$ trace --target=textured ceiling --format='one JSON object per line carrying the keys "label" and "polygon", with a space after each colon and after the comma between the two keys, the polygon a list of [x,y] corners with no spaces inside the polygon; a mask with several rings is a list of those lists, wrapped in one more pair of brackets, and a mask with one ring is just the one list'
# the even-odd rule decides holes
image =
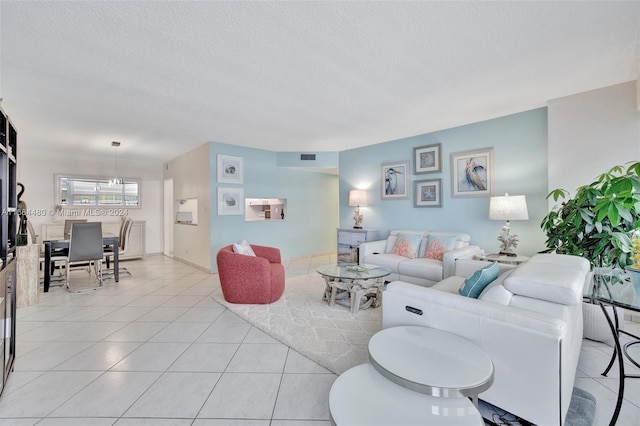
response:
{"label": "textured ceiling", "polygon": [[210,140],[279,151],[337,151],[451,127],[544,106],[547,100],[637,79],[640,60],[640,2],[251,2],[125,2],[103,1],[67,2],[30,2],[1,0],[0,5],[0,98],[19,130],[22,147],[111,154],[111,140],[122,141],[119,153],[138,159],[169,160]]}

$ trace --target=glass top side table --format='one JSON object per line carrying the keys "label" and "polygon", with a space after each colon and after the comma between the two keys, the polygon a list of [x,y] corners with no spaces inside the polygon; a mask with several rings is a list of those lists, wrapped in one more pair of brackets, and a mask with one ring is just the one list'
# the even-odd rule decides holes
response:
{"label": "glass top side table", "polygon": [[[640,313],[640,296],[636,292],[630,282],[626,280],[625,274],[618,271],[595,272],[594,277],[594,284],[590,294],[586,295],[587,299],[600,305],[614,338],[614,346],[612,355],[609,364],[601,375],[606,376],[617,359],[619,372],[619,379],[617,401],[610,423],[612,426],[616,424],[624,397],[624,382],[626,378],[640,378],[640,375],[630,374],[625,373],[624,358],[628,359],[636,367],[640,368],[640,363],[629,354],[629,348],[640,343],[640,337],[620,329],[617,307]],[[621,346],[620,339],[621,333],[633,339]],[[613,315],[610,315],[605,305],[611,306]]]}

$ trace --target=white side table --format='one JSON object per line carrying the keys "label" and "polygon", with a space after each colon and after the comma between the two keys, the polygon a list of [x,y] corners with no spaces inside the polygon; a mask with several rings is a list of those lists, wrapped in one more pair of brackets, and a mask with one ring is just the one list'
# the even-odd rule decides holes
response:
{"label": "white side table", "polygon": [[485,255],[476,254],[473,259],[487,261],[496,262],[504,264],[518,265],[527,261],[531,258],[529,257],[520,255],[516,256],[512,256],[502,255],[498,253],[491,254],[483,254]]}
{"label": "white side table", "polygon": [[492,386],[494,375],[494,366],[488,355],[477,345],[466,339],[448,332],[432,328],[416,326],[399,326],[384,329],[374,335],[369,342],[369,357],[372,364],[380,374],[392,382],[411,390],[436,397],[450,398],[471,397],[477,406],[477,395]]}
{"label": "white side table", "polygon": [[338,426],[379,426],[402,425],[473,426],[484,426],[484,422],[480,413],[468,398],[438,398],[413,391],[397,385],[383,377],[372,365],[367,363],[352,368],[339,376],[332,386],[329,396],[329,404],[332,423]]}

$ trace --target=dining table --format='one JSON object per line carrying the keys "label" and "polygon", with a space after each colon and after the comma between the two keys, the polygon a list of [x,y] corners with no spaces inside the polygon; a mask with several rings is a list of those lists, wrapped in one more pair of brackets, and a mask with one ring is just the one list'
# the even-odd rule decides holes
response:
{"label": "dining table", "polygon": [[[52,257],[55,261],[55,256],[51,256],[54,250],[68,250],[70,241],[69,239],[62,239],[58,240],[50,240],[44,241],[44,292],[48,292],[49,290],[51,279],[51,267]],[[114,278],[115,282],[119,282],[119,237],[115,235],[103,235],[103,246],[112,248],[112,253],[114,262]]]}

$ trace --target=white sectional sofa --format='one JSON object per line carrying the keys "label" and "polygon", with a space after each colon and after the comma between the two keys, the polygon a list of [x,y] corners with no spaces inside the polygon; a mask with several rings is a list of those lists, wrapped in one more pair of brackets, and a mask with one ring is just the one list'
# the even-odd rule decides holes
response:
{"label": "white sectional sofa", "polygon": [[[383,328],[404,325],[419,325],[444,330],[463,337],[477,344],[489,355],[495,366],[494,384],[478,397],[538,425],[563,425],[570,401],[583,337],[582,304],[583,289],[591,277],[589,263],[581,257],[546,254],[533,256],[529,261],[501,274],[475,299],[459,295],[457,291],[465,280],[465,276],[451,276],[429,288],[398,281],[389,283],[382,299]],[[459,262],[456,274],[468,274],[487,263],[463,260]]]}
{"label": "white sectional sofa", "polygon": [[[392,230],[387,239],[359,244],[359,263],[379,266],[389,270],[391,274],[387,277],[387,281],[399,280],[423,286],[430,286],[440,281],[454,273],[456,259],[472,259],[474,254],[479,251],[479,247],[469,245],[470,236],[466,233],[434,231],[410,230]],[[427,259],[425,256],[429,236],[456,236],[454,249],[444,253],[443,260]],[[399,234],[420,235],[422,238],[415,258],[410,258],[391,253]]]}

